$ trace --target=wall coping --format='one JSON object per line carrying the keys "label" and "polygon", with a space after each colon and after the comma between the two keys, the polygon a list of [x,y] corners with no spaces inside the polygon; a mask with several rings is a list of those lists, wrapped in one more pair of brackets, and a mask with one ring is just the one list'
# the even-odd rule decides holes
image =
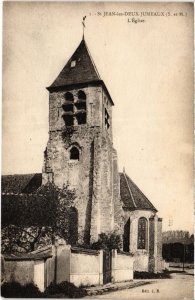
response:
{"label": "wall coping", "polygon": [[25,254],[20,256],[8,255],[3,255],[4,260],[7,261],[29,261],[34,260],[32,261],[41,260],[45,260],[52,257],[52,254],[46,253],[42,254],[36,255]]}
{"label": "wall coping", "polygon": [[71,247],[71,253],[78,253],[82,254],[95,255],[99,255],[100,251],[98,250],[88,249],[77,247]]}
{"label": "wall coping", "polygon": [[119,254],[133,257],[135,255],[129,252],[126,252],[119,250],[117,252],[118,255],[121,255]]}
{"label": "wall coping", "polygon": [[7,261],[17,261],[38,260],[45,260],[52,257],[53,255],[52,250],[52,246],[50,245],[48,245],[39,249],[37,249],[29,253],[25,253],[9,254],[3,254],[4,259]]}

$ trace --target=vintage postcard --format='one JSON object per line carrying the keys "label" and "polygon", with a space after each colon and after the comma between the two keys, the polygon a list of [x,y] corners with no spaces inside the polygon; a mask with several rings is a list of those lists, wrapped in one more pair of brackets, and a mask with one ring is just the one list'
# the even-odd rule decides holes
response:
{"label": "vintage postcard", "polygon": [[172,299],[193,299],[194,260],[193,209],[193,76],[194,10],[193,3],[96,2],[45,2],[33,1],[13,2],[5,1],[3,5],[3,74],[2,125],[2,158],[1,205],[2,217],[1,240],[1,293],[3,297],[83,298]]}

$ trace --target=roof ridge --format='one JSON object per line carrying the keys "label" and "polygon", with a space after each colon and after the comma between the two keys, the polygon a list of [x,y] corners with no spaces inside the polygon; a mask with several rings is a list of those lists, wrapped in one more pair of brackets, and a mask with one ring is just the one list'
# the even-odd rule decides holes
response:
{"label": "roof ridge", "polygon": [[135,201],[131,190],[129,184],[127,180],[126,174],[124,173],[123,173],[128,187],[128,189],[130,193],[131,198],[132,198],[135,209],[137,207],[135,203]]}

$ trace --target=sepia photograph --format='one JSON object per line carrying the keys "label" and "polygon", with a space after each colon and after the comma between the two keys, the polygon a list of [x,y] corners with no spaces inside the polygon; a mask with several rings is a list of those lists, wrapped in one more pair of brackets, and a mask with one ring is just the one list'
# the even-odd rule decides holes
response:
{"label": "sepia photograph", "polygon": [[193,224],[194,214],[193,191],[193,89],[194,6],[192,2],[110,2],[4,1],[3,6],[2,48],[2,146],[1,209],[1,296],[7,298],[97,298],[181,300],[194,299],[194,239]]}

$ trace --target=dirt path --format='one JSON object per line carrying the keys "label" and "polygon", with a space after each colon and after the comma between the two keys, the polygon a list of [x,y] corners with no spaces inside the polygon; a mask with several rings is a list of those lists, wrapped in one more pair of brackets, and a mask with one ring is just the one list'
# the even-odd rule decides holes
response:
{"label": "dirt path", "polygon": [[93,298],[113,298],[124,299],[126,298],[138,300],[146,299],[151,300],[153,299],[158,300],[173,300],[171,299],[178,300],[190,300],[194,299],[193,294],[193,284],[194,278],[192,274],[178,273],[173,273],[170,279],[163,279],[153,280],[151,284],[149,284],[131,289],[123,290],[100,295]]}

